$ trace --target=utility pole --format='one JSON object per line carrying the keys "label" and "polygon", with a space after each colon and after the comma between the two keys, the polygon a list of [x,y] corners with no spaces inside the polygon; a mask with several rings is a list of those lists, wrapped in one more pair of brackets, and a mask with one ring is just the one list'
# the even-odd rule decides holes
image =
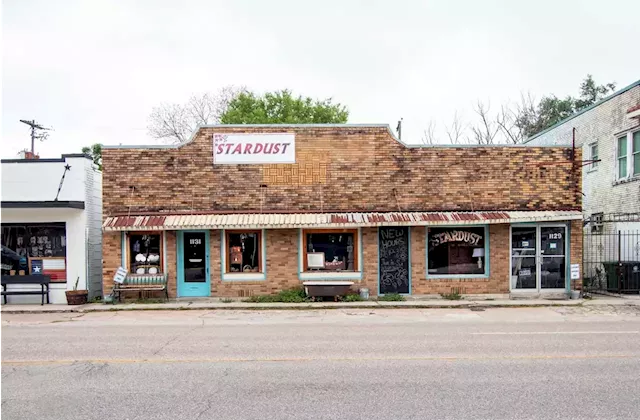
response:
{"label": "utility pole", "polygon": [[48,137],[48,133],[44,132],[39,134],[36,130],[47,131],[51,129],[46,128],[35,122],[35,120],[21,120],[19,121],[31,127],[31,135],[30,133],[31,140],[31,151],[32,155],[35,155],[35,139],[40,139],[38,140],[44,141]]}

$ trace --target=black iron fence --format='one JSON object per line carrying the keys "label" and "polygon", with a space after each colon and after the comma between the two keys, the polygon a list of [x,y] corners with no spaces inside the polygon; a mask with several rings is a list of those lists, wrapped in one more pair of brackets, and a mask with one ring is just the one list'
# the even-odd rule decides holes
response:
{"label": "black iron fence", "polygon": [[587,292],[595,292],[604,291],[612,293],[640,293],[640,231],[615,231],[603,233],[584,233],[583,246],[583,289]]}

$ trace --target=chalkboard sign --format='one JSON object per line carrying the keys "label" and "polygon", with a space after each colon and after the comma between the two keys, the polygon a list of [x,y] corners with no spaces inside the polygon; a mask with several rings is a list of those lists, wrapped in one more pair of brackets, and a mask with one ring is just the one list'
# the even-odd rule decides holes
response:
{"label": "chalkboard sign", "polygon": [[409,227],[379,227],[379,234],[378,243],[379,253],[379,294],[397,293],[406,294],[410,293],[409,286],[410,281],[409,252]]}

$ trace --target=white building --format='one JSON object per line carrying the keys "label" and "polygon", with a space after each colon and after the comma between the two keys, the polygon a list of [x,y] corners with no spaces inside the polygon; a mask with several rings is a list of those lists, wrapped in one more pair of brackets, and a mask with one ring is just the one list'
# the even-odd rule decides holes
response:
{"label": "white building", "polygon": [[[531,146],[548,145],[572,145],[574,127],[575,129],[575,145],[582,149],[583,159],[587,161],[583,168],[583,211],[586,221],[596,221],[603,217],[613,221],[605,227],[614,231],[623,230],[640,229],[640,219],[633,221],[633,217],[623,217],[630,214],[640,214],[640,109],[636,109],[640,104],[640,79],[632,84],[528,139],[526,144]],[[591,160],[600,160],[596,162],[587,163]]]}
{"label": "white building", "polygon": [[[37,271],[42,270],[51,276],[50,303],[66,303],[65,290],[73,290],[77,281],[77,289],[89,289],[89,298],[102,295],[101,232],[102,190],[102,175],[88,156],[81,154],[71,154],[55,159],[3,159],[1,167],[1,202],[2,246],[3,251],[2,266],[2,275],[31,274],[35,266]],[[30,295],[7,296],[8,303],[40,303],[41,297]],[[7,290],[27,289],[31,286],[9,285]]]}
{"label": "white building", "polygon": [[576,148],[581,148],[583,157],[582,178],[584,228],[584,274],[586,278],[599,278],[600,286],[615,292],[619,284],[611,280],[612,272],[622,262],[626,271],[623,288],[636,293],[640,288],[640,97],[640,79],[630,85],[528,139],[526,144],[531,146],[550,145],[570,145],[575,141]]}

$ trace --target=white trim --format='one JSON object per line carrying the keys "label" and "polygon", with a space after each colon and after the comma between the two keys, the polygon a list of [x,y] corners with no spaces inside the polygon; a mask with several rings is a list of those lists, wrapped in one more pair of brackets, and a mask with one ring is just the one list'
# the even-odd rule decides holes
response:
{"label": "white trim", "polygon": [[298,231],[298,280],[362,280],[363,276],[363,256],[362,231],[360,227],[353,228],[357,231],[358,238],[357,243],[357,249],[353,250],[358,254],[358,263],[355,271],[343,271],[339,272],[325,271],[320,270],[316,271],[303,271],[304,263],[304,257],[306,254],[303,237],[305,230],[310,231],[315,229],[300,228]]}
{"label": "white trim", "polygon": [[348,272],[350,271],[338,272],[326,272],[322,271],[316,272],[309,271],[305,272],[299,272],[299,280],[334,280],[360,280],[362,276],[362,271],[356,271]]}

